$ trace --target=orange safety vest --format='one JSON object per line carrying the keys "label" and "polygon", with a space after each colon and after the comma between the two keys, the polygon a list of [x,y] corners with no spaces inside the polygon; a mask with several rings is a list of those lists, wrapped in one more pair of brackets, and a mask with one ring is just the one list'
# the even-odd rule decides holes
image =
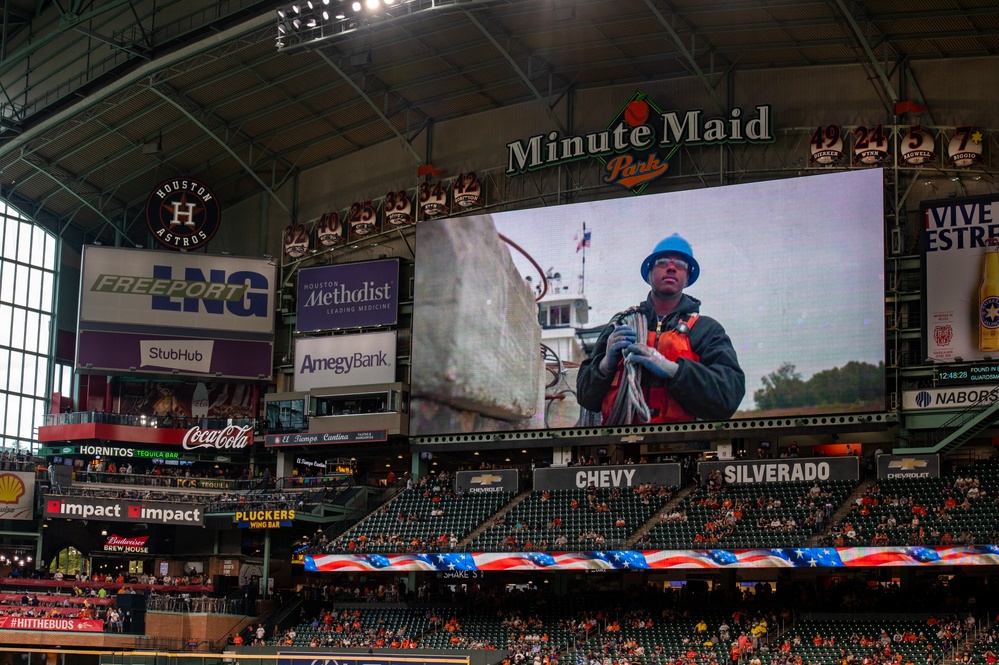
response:
{"label": "orange safety vest", "polygon": [[[696,419],[686,412],[675,400],[671,399],[666,386],[650,387],[642,385],[644,398],[651,414],[649,423],[688,422]],[[660,334],[655,330],[649,330],[647,337],[647,345],[656,349],[665,357],[674,362],[681,358],[699,361],[699,355],[693,352],[688,334],[672,329]],[[601,411],[606,423],[617,396],[623,376],[624,359],[619,362],[611,388],[603,399]],[[686,325],[688,330],[692,328],[698,318],[698,314],[692,314],[685,320],[679,320]]]}

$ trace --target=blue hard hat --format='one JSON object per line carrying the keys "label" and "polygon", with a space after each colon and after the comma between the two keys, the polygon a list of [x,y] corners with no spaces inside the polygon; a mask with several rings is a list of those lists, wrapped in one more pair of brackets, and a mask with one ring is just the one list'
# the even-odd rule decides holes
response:
{"label": "blue hard hat", "polygon": [[649,256],[642,262],[641,271],[643,281],[648,282],[648,275],[654,262],[664,254],[673,254],[681,256],[689,263],[687,286],[694,284],[699,276],[699,265],[694,257],[690,244],[678,234],[674,234],[660,241]]}

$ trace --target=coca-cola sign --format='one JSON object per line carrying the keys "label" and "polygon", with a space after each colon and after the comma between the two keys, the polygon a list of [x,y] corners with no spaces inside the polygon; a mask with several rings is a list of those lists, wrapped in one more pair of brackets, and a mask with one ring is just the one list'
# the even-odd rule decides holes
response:
{"label": "coca-cola sign", "polygon": [[198,426],[192,428],[186,432],[182,444],[185,450],[193,450],[201,448],[214,448],[219,450],[232,449],[244,449],[252,443],[253,431],[252,425],[244,426],[231,425],[221,430],[203,430]]}
{"label": "coca-cola sign", "polygon": [[136,553],[141,553],[148,554],[149,550],[147,543],[149,536],[133,537],[122,537],[112,534],[106,540],[103,548],[105,552]]}

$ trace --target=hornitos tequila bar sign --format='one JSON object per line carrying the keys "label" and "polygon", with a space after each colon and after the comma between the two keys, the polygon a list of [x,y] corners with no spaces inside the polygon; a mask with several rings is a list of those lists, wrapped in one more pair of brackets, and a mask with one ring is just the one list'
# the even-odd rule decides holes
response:
{"label": "hornitos tequila bar sign", "polygon": [[664,111],[642,92],[635,92],[604,129],[583,135],[565,136],[555,131],[512,142],[507,144],[507,175],[514,175],[588,158],[598,159],[604,165],[603,182],[620,186],[639,195],[650,182],[664,175],[669,170],[669,161],[680,147],[740,143],[773,143],[774,139],[770,105],[758,105],[750,115],[735,106],[726,117],[708,117],[703,110]]}

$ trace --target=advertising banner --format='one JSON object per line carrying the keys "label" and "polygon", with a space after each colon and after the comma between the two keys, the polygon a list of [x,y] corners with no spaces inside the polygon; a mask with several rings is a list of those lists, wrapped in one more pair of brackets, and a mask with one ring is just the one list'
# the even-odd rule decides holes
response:
{"label": "advertising banner", "polygon": [[382,442],[387,441],[387,430],[366,430],[364,431],[309,433],[270,435],[265,436],[265,447],[304,446],[362,442]]}
{"label": "advertising banner", "polygon": [[925,356],[935,362],[946,363],[999,358],[999,239],[999,193],[981,197],[953,198],[923,202],[921,209],[925,221],[923,241],[923,273]]}
{"label": "advertising banner", "polygon": [[23,520],[32,520],[34,516],[35,473],[4,471],[0,473],[0,519]]}
{"label": "advertising banner", "polygon": [[830,481],[848,480],[853,481],[859,480],[859,457],[842,457],[840,458],[812,458],[710,462],[699,462],[698,467],[702,485],[706,485],[710,474],[716,471],[720,471],[725,484],[763,484],[783,482]]}
{"label": "advertising banner", "polygon": [[358,386],[394,382],[396,378],[397,333],[393,331],[331,336],[327,337],[297,339],[295,345],[295,360],[294,391],[303,391],[315,388]]}
{"label": "advertising banner", "polygon": [[379,260],[301,269],[298,274],[296,332],[326,331],[347,328],[394,325],[398,322],[399,282],[399,259]]}
{"label": "advertising banner", "polygon": [[471,659],[466,655],[443,656],[441,655],[401,656],[394,653],[383,657],[373,654],[342,652],[325,649],[321,653],[316,651],[298,652],[278,652],[278,656],[286,656],[277,660],[277,665],[468,665]]}
{"label": "advertising banner", "polygon": [[115,413],[158,417],[189,418],[253,418],[256,414],[254,402],[254,386],[240,383],[122,381],[118,383],[118,407]]}
{"label": "advertising banner", "polygon": [[77,366],[79,370],[152,374],[200,375],[233,378],[270,378],[276,269],[268,260],[93,246],[84,246],[81,280],[77,352]]}
{"label": "advertising banner", "polygon": [[108,536],[103,545],[103,551],[109,553],[132,554],[149,554],[150,550],[148,544],[149,536],[123,537],[113,534]]}
{"label": "advertising banner", "polygon": [[56,618],[0,616],[0,630],[28,630],[70,632],[104,632],[104,620],[92,619]]}
{"label": "advertising banner", "polygon": [[119,499],[103,499],[79,496],[53,496],[49,495],[44,497],[44,518],[80,519],[85,520],[91,519],[116,522],[188,526],[203,526],[205,521],[202,505],[173,502],[161,502]]}
{"label": "advertising banner", "polygon": [[847,568],[917,566],[931,567],[999,565],[999,554],[993,545],[945,547],[852,547],[743,549],[578,551],[556,552],[493,552],[363,555],[335,554],[305,556],[305,570],[309,572],[346,572],[465,571],[588,571],[625,570],[787,568]]}
{"label": "advertising banner", "polygon": [[903,391],[902,398],[902,410],[922,411],[944,409],[963,410],[973,406],[990,404],[999,398],[999,385],[975,385],[947,388],[932,388]]}
{"label": "advertising banner", "polygon": [[941,474],[939,455],[931,454],[915,454],[911,455],[899,454],[883,454],[876,457],[877,479],[922,478],[939,478]]}
{"label": "advertising banner", "polygon": [[457,471],[455,477],[455,487],[457,492],[472,494],[499,492],[517,492],[519,487],[519,475],[516,469]]}
{"label": "advertising banner", "polygon": [[[629,422],[681,422],[884,411],[885,407],[883,175],[879,168],[496,213],[427,220],[417,226],[412,345],[410,435],[421,436],[626,424],[609,413],[610,381],[587,366],[587,353],[603,353],[596,336],[650,297],[651,259],[681,252],[693,260],[662,264],[663,275],[682,273],[667,285],[698,301],[685,301],[685,311],[697,310],[699,317],[684,333],[679,321],[664,324],[689,338],[700,363],[717,363],[724,336],[732,345],[725,352],[729,380],[708,390],[687,384],[683,394],[701,396],[683,403],[683,412],[667,410],[661,398]],[[766,288],[736,297],[733,290],[751,266],[761,269]],[[643,388],[667,386],[640,366]],[[572,367],[547,393],[543,387],[566,366]],[[693,381],[682,369],[672,381]],[[535,365],[540,345],[545,345],[543,364]],[[680,359],[681,368],[693,358]]]}
{"label": "advertising banner", "polygon": [[584,489],[592,485],[598,488],[632,488],[651,483],[667,487],[679,487],[681,483],[681,467],[678,463],[645,464],[622,466],[587,466],[560,468],[539,468],[534,471],[534,491],[564,489]]}

